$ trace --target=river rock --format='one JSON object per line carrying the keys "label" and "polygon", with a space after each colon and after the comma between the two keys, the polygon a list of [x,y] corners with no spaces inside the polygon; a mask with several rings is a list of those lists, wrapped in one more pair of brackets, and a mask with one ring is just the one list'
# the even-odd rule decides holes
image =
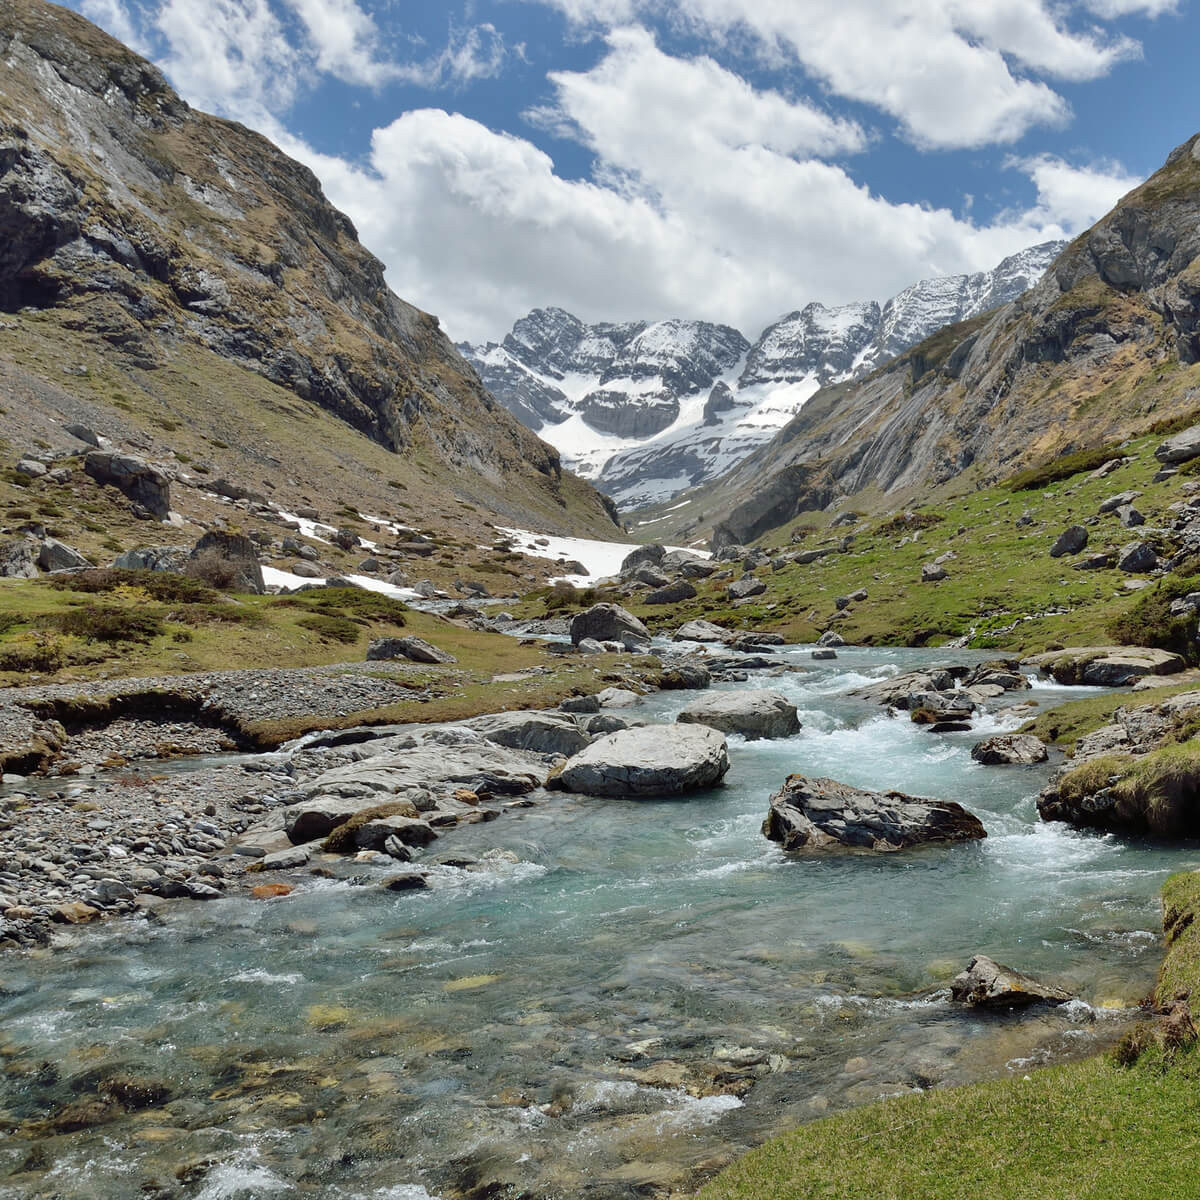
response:
{"label": "river rock", "polygon": [[701,725],[693,726],[676,724],[637,727],[608,734],[568,761],[558,780],[567,791],[603,796],[651,796],[676,794],[717,784],[730,768],[725,737],[715,729]]}
{"label": "river rock", "polygon": [[[541,711],[520,711],[491,714],[470,720],[466,724],[487,740],[501,746],[569,757],[585,748],[591,740],[571,717],[564,714]],[[600,707],[597,700],[594,712]]]}
{"label": "river rock", "polygon": [[712,622],[700,618],[683,623],[672,635],[674,641],[694,641],[704,643],[724,643],[730,635],[730,631]]}
{"label": "river rock", "polygon": [[367,661],[378,661],[401,658],[412,661],[433,664],[452,664],[457,662],[455,656],[416,636],[377,638],[369,644],[366,656]]}
{"label": "river rock", "polygon": [[971,959],[966,969],[951,982],[951,996],[954,1001],[981,1008],[1004,1008],[1021,1007],[1040,1002],[1059,1005],[1072,999],[1071,994],[1054,986],[1043,984],[1011,968],[1002,965],[983,955],[977,955]]}
{"label": "river rock", "polygon": [[986,765],[1002,765],[1007,764],[1030,765],[1046,761],[1049,753],[1039,738],[1029,734],[1001,734],[981,741],[972,748],[971,755],[974,760]]}
{"label": "river rock", "polygon": [[1154,453],[1157,460],[1165,464],[1178,464],[1200,456],[1200,425],[1195,425],[1170,437],[1157,447]]}
{"label": "river rock", "polygon": [[160,519],[166,519],[170,510],[170,483],[165,473],[136,455],[95,449],[87,454],[84,461],[84,472],[99,483],[113,485],[128,498]]}
{"label": "river rock", "polygon": [[701,724],[724,732],[741,734],[749,740],[789,737],[798,732],[800,728],[796,707],[779,692],[769,690],[713,692],[694,702],[678,714],[677,721],[688,724]]}
{"label": "river rock", "polygon": [[651,681],[662,690],[699,690],[708,688],[711,684],[711,672],[703,664],[695,662],[680,662],[670,665]]}
{"label": "river rock", "polygon": [[400,815],[373,818],[362,823],[354,832],[354,844],[356,849],[385,850],[386,843],[393,838],[406,847],[423,847],[433,842],[439,836],[428,822],[419,818]]}
{"label": "river rock", "polygon": [[955,802],[918,798],[894,791],[877,792],[860,789],[826,778],[811,778],[794,773],[773,796],[761,831],[768,839],[781,843],[785,850],[810,849],[820,850],[840,846],[886,851],[896,851],[927,842],[973,840],[987,836],[980,820]]}
{"label": "river rock", "polygon": [[604,603],[593,606],[572,619],[570,627],[571,643],[577,646],[586,637],[600,642],[609,641],[617,642],[629,648],[634,645],[643,645],[649,642],[651,635],[645,625],[637,618],[619,605]]}
{"label": "river rock", "polygon": [[845,647],[847,644],[844,638],[834,630],[827,630],[818,639],[816,645],[821,648],[829,648],[836,649]]}
{"label": "river rock", "polygon": [[1076,554],[1086,547],[1088,540],[1088,531],[1083,525],[1073,525],[1061,533],[1054,543],[1049,552],[1050,556],[1054,558]]}

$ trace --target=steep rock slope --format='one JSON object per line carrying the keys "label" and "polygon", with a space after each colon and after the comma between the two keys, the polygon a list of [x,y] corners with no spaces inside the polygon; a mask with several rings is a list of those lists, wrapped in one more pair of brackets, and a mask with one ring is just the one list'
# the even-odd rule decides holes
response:
{"label": "steep rock slope", "polygon": [[805,512],[831,505],[894,507],[937,489],[956,490],[991,482],[1068,451],[1109,442],[1198,407],[1200,396],[1200,135],[1172,151],[1164,167],[1061,253],[1037,285],[1016,301],[983,316],[944,329],[859,382],[838,384],[820,391],[774,440],[717,482],[688,499],[686,517],[667,520],[676,535],[712,530],[717,543],[751,540]]}
{"label": "steep rock slope", "polygon": [[830,307],[814,302],[768,326],[752,346],[730,327],[685,320],[587,325],[563,309],[537,309],[518,321],[501,343],[460,347],[502,404],[558,447],[568,463],[628,507],[668,499],[683,488],[716,477],[769,440],[822,385],[868,375],[873,368],[947,324],[969,318],[1016,297],[1036,281],[1064,244],[1055,242],[1032,247],[1008,258],[991,271],[921,281],[881,305],[873,301]]}
{"label": "steep rock slope", "polygon": [[260,375],[280,388],[335,415],[421,471],[428,485],[504,511],[509,518],[598,530],[613,527],[601,498],[562,478],[559,456],[495,403],[431,317],[394,296],[384,282],[382,266],[358,241],[350,221],[327,202],[313,174],[245,127],[194,111],[174,94],[156,69],[76,14],[36,0],[6,0],[0,44],[0,310],[48,313],[68,335],[103,351],[109,364],[154,398],[171,389],[159,384],[187,344]]}

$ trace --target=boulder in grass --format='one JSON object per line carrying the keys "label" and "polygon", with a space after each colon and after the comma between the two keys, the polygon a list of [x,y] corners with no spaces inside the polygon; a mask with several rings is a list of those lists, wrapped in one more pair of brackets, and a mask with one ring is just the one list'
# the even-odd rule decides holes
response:
{"label": "boulder in grass", "polygon": [[116,568],[149,570],[182,573],[187,563],[190,550],[185,546],[147,546],[130,549],[117,556],[110,565]]}
{"label": "boulder in grass", "polygon": [[1062,532],[1052,546],[1049,552],[1050,556],[1054,558],[1073,555],[1083,550],[1088,542],[1088,531],[1083,525],[1073,525]]}
{"label": "boulder in grass", "polygon": [[816,643],[818,647],[835,649],[845,647],[846,643],[843,637],[835,631],[828,630],[821,635]]}
{"label": "boulder in grass", "polygon": [[714,691],[694,702],[678,714],[676,721],[687,724],[702,724],[729,734],[737,733],[751,740],[790,737],[801,730],[796,708],[779,692],[767,690]]}
{"label": "boulder in grass", "polygon": [[762,831],[767,838],[780,843],[785,850],[823,850],[841,847],[893,852],[926,843],[974,840],[987,837],[980,819],[955,802],[920,798],[893,791],[877,792],[861,789],[827,778],[812,778],[794,773],[772,797]]}
{"label": "boulder in grass", "polygon": [[1155,449],[1155,458],[1160,462],[1166,464],[1180,464],[1200,456],[1200,425],[1195,425],[1168,438]]}
{"label": "boulder in grass", "polygon": [[725,738],[720,732],[707,726],[677,725],[636,726],[603,736],[566,763],[557,781],[567,791],[609,797],[633,797],[674,795],[718,784],[730,768]]}
{"label": "boulder in grass", "polygon": [[99,483],[113,485],[129,499],[160,519],[166,519],[170,510],[170,481],[164,472],[136,455],[103,450],[95,450],[87,454],[84,461],[84,472]]}
{"label": "boulder in grass", "polygon": [[374,640],[369,644],[366,656],[368,661],[381,661],[401,658],[416,662],[434,664],[452,664],[457,662],[455,656],[416,636],[407,636],[398,638],[383,638]]}
{"label": "boulder in grass", "polygon": [[1046,746],[1035,735],[1012,733],[997,735],[979,742],[971,749],[972,759],[986,765],[1031,765],[1047,761],[1048,753]]}
{"label": "boulder in grass", "polygon": [[658,588],[646,594],[644,598],[644,603],[651,605],[671,604],[694,598],[697,594],[695,587],[685,580],[679,580],[662,587]]}
{"label": "boulder in grass", "polygon": [[949,578],[949,574],[944,567],[939,564],[933,563],[927,563],[922,566],[921,571],[921,582],[939,582]]}
{"label": "boulder in grass", "polygon": [[1128,544],[1121,549],[1117,562],[1117,566],[1120,570],[1130,573],[1143,573],[1153,570],[1158,564],[1158,557],[1153,547],[1150,543],[1143,541]]}
{"label": "boulder in grass", "polygon": [[649,544],[634,548],[623,560],[619,570],[620,577],[625,577],[631,574],[639,567],[644,565],[657,566],[662,563],[667,554],[665,547],[660,544]]}
{"label": "boulder in grass", "polygon": [[0,578],[32,579],[38,577],[37,562],[39,551],[37,544],[27,539],[14,539],[0,543]]}
{"label": "boulder in grass", "polygon": [[1020,972],[1002,965],[983,955],[977,955],[971,959],[966,969],[951,982],[951,996],[953,1001],[980,1008],[1004,1008],[1023,1007],[1036,1003],[1059,1005],[1072,999],[1072,994],[1054,986],[1043,984]]}
{"label": "boulder in grass", "polygon": [[727,593],[730,599],[735,600],[745,599],[764,594],[768,588],[765,582],[751,575],[747,575],[727,585]]}
{"label": "boulder in grass", "polygon": [[190,552],[184,573],[202,580],[222,590],[260,594],[265,593],[265,583],[255,543],[246,535],[212,529],[201,537]]}
{"label": "boulder in grass", "polygon": [[38,564],[43,571],[72,570],[82,569],[92,566],[89,560],[76,549],[52,537],[47,537],[42,542],[38,556]]}

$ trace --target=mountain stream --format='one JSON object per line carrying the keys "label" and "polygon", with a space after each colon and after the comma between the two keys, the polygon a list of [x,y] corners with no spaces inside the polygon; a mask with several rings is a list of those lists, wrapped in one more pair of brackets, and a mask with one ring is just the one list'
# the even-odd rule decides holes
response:
{"label": "mountain stream", "polygon": [[[947,652],[843,649],[835,662],[813,663],[802,648],[783,649],[805,672],[725,686],[779,688],[799,707],[803,731],[786,741],[730,742],[731,769],[722,788],[678,800],[602,800],[556,793],[537,806],[455,832],[451,849],[476,865],[432,867],[430,891],[396,894],[372,886],[387,872],[368,864],[354,881],[299,877],[295,893],[266,903],[242,897],[170,906],[161,921],[126,921],[74,932],[54,950],[0,958],[0,1198],[247,1200],[275,1196],[376,1200],[507,1196],[613,1199],[688,1192],[732,1156],[782,1128],[879,1097],[1025,1071],[1108,1043],[1152,985],[1161,954],[1158,890],[1168,872],[1200,864],[1198,849],[1140,844],[1039,822],[1033,799],[1052,768],[980,767],[969,747],[987,733],[1016,728],[1028,709],[982,716],[970,734],[934,735],[846,694],[856,686],[916,666],[971,658]],[[960,801],[985,821],[986,841],[886,855],[787,856],[759,833],[770,795],[791,771]],[[1057,1010],[981,1016],[950,1005],[946,982],[977,952],[1068,987],[1081,998]],[[96,1081],[117,1077],[128,1112],[95,1122]],[[665,692],[627,715],[669,721],[696,693]],[[1051,705],[1084,692],[1039,685],[1014,697]],[[60,1114],[81,1105],[75,1129]]]}

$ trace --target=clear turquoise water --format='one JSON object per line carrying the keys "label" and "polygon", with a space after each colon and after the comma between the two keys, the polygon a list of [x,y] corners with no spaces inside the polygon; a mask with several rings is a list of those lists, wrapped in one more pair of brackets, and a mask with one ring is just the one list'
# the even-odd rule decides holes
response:
{"label": "clear turquoise water", "polygon": [[[1017,716],[987,718],[974,733],[938,737],[846,697],[849,688],[939,656],[935,652],[850,650],[812,673],[747,682],[782,689],[800,706],[803,732],[782,742],[732,743],[727,785],[680,801],[613,801],[552,794],[545,804],[456,832],[437,847],[472,856],[498,848],[512,855],[471,872],[435,868],[429,893],[393,895],[372,886],[386,871],[364,866],[356,880],[305,879],[295,894],[269,904],[238,899],[175,907],[161,924],[114,924],[46,955],[0,960],[0,1196],[127,1197],[158,1194],[219,1200],[274,1195],[410,1199],[458,1196],[489,1183],[510,1184],[532,1197],[633,1197],[652,1184],[685,1190],[730,1154],[811,1116],[882,1095],[1003,1074],[1094,1047],[1120,1027],[1114,1006],[1148,993],[1160,958],[1158,890],[1167,872],[1200,863],[1197,849],[1133,844],[1038,822],[1033,800],[1049,769],[983,768],[969,760],[970,745],[990,730],[1016,727]],[[788,859],[759,834],[769,795],[791,771],[958,800],[984,819],[986,842],[895,855]],[[951,1008],[943,984],[976,951],[1069,985],[1083,1000],[1054,1013],[979,1019]],[[96,1071],[117,1069],[167,1084],[170,1103],[93,1128],[54,1135],[29,1125],[94,1090]],[[730,1060],[757,1059],[753,1086],[742,1094],[693,1095],[729,1085]],[[654,696],[635,715],[670,720],[693,694]],[[1041,688],[1014,697],[1049,704],[1081,692]]]}

